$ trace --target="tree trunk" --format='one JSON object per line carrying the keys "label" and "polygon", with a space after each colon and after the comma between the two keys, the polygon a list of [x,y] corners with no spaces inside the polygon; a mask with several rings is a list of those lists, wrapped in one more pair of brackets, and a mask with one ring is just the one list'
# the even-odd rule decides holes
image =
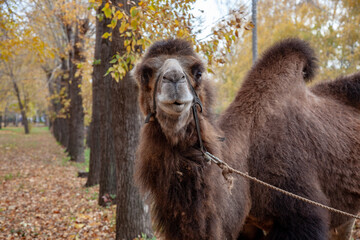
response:
{"label": "tree trunk", "polygon": [[[111,84],[113,80],[109,74],[104,79],[104,88],[103,93],[104,105],[101,112],[101,122],[103,125],[101,133],[101,140],[103,145],[101,159],[100,185],[99,194],[99,205],[104,206],[108,204],[115,204],[115,198],[117,191],[116,170],[116,166],[114,148],[114,138],[112,126],[111,96]],[[110,61],[109,57],[106,63]],[[109,64],[106,64],[107,68],[109,67]],[[115,55],[113,53],[111,56]]]}
{"label": "tree trunk", "polygon": [[254,28],[252,30],[252,46],[253,60],[253,64],[254,64],[257,58],[257,0],[252,0],[252,23],[254,24]]}
{"label": "tree trunk", "polygon": [[[96,20],[96,34],[95,51],[94,56],[95,60],[93,70],[93,74],[92,91],[93,95],[92,106],[92,119],[90,127],[91,134],[90,135],[91,138],[90,143],[90,156],[89,175],[85,186],[88,187],[98,184],[100,180],[100,177],[102,150],[105,147],[102,136],[104,133],[104,122],[101,122],[101,113],[106,114],[103,110],[105,101],[104,100],[107,96],[103,95],[104,87],[104,83],[103,79],[106,72],[106,61],[108,60],[109,52],[109,40],[101,37],[107,28],[106,25],[109,24],[109,20],[104,19],[100,22],[97,18]],[[100,14],[103,7],[104,3],[98,8],[97,13]]]}
{"label": "tree trunk", "polygon": [[2,116],[2,112],[0,112],[0,129],[2,129],[2,120],[3,122]]}
{"label": "tree trunk", "polygon": [[61,58],[61,75],[59,79],[60,80],[56,83],[58,91],[62,95],[58,97],[60,102],[57,106],[57,113],[58,115],[56,119],[57,126],[59,134],[59,141],[62,146],[67,147],[69,142],[69,133],[68,116],[68,112],[67,108],[65,111],[65,105],[64,107],[63,101],[69,98],[69,67],[67,63],[68,62],[66,58]]}
{"label": "tree trunk", "polygon": [[68,80],[68,70],[67,61],[65,58],[61,58],[61,64],[53,70],[43,68],[47,76],[48,80],[48,87],[49,93],[51,97],[51,105],[49,109],[51,113],[50,122],[50,127],[53,134],[55,138],[62,146],[66,147],[68,144],[68,139],[69,131],[67,121],[67,115],[64,108],[63,100],[67,98],[68,88],[67,84]]}
{"label": "tree trunk", "polygon": [[[148,236],[152,234],[152,230],[149,215],[148,206],[144,206],[144,203],[137,189],[134,185],[133,178],[135,154],[138,142],[139,131],[142,125],[141,116],[137,101],[138,91],[137,85],[127,73],[124,78],[118,82],[112,81],[111,103],[112,121],[112,126],[114,137],[115,152],[117,167],[117,186],[118,190],[117,199],[116,237],[117,240],[128,239],[132,239],[144,232]],[[112,34],[112,40],[111,55],[115,55],[117,51],[122,55],[126,51],[124,47],[124,39],[120,37],[119,30],[115,28]],[[129,12],[130,6],[127,0],[113,1],[114,6],[121,3],[125,11]]]}
{"label": "tree trunk", "polygon": [[[100,54],[100,58],[96,58],[101,60],[100,64],[94,70],[94,76],[99,79],[98,84],[98,102],[99,106],[95,106],[100,114],[100,125],[93,124],[94,128],[98,128],[101,142],[99,149],[100,153],[92,152],[96,154],[100,154],[101,163],[100,172],[100,180],[99,197],[98,201],[99,205],[104,206],[115,203],[114,199],[115,199],[117,189],[116,186],[116,166],[114,152],[113,135],[113,131],[111,127],[112,119],[110,96],[112,79],[110,75],[104,76],[105,73],[110,66],[109,63],[114,53],[110,51],[112,42],[106,39],[101,39],[101,32],[108,32],[112,30],[106,26],[110,23],[110,19],[105,18],[99,23],[98,27],[100,27],[99,32],[97,32],[97,44],[101,44]],[[102,7],[101,5],[98,11],[101,11]]]}
{"label": "tree trunk", "polygon": [[29,134],[29,127],[27,118],[26,114],[25,107],[22,103],[20,95],[20,92],[17,84],[15,80],[13,78],[13,85],[16,95],[18,102],[19,107],[21,112],[22,119],[22,123],[24,127],[25,134]]}
{"label": "tree trunk", "polygon": [[90,122],[89,126],[85,127],[86,136],[85,139],[86,139],[85,144],[86,142],[85,146],[86,148],[90,148],[91,142],[91,124]]}
{"label": "tree trunk", "polygon": [[7,127],[7,117],[8,109],[9,108],[5,107],[4,116],[4,128]]}
{"label": "tree trunk", "polygon": [[73,48],[70,60],[71,62],[70,74],[71,78],[70,91],[70,97],[71,101],[70,106],[70,124],[68,152],[70,156],[72,161],[81,162],[85,162],[84,153],[84,136],[85,138],[84,129],[84,112],[83,108],[81,91],[82,77],[81,75],[76,76],[77,64],[85,61],[83,54],[84,52],[84,38],[87,31],[89,27],[89,23],[87,19],[81,22],[81,24],[77,24],[75,34],[75,39]]}

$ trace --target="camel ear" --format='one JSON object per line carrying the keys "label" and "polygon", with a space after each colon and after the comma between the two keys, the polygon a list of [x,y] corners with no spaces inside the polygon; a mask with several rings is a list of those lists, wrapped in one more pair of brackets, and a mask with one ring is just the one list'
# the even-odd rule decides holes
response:
{"label": "camel ear", "polygon": [[149,82],[153,75],[153,69],[150,67],[146,65],[142,67],[141,72],[141,77],[140,81],[141,85],[145,87],[149,85]]}
{"label": "camel ear", "polygon": [[139,65],[141,64],[134,66],[134,70],[133,68],[130,73],[131,75],[136,81],[141,88],[147,88],[150,80],[153,75],[153,70],[149,65],[145,64],[146,65]]}

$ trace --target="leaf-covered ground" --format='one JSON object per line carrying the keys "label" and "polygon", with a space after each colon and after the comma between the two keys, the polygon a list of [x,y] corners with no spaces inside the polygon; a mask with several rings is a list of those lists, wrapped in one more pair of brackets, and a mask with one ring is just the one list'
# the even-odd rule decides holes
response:
{"label": "leaf-covered ground", "polygon": [[77,177],[77,173],[81,165],[70,163],[64,153],[64,149],[57,144],[46,128],[33,128],[31,135],[25,135],[22,128],[8,128],[0,130],[0,239],[115,239],[115,206],[104,208],[97,206],[98,187],[84,188],[86,179]]}

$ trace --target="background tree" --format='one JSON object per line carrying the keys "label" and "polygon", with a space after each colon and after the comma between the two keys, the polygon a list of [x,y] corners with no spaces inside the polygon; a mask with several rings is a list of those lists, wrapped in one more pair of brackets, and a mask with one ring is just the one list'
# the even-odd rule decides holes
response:
{"label": "background tree", "polygon": [[71,155],[71,160],[78,162],[84,162],[84,136],[85,132],[84,125],[84,113],[81,90],[82,79],[81,75],[76,73],[78,65],[85,61],[85,57],[83,56],[84,48],[84,41],[85,36],[89,29],[89,20],[87,18],[79,20],[75,25],[75,29],[73,48],[70,55],[71,66],[70,73],[70,101],[71,99],[70,108],[69,144],[68,149],[70,157]]}
{"label": "background tree", "polygon": [[[109,53],[109,47],[110,43],[108,39],[102,38],[103,34],[108,31],[107,26],[110,22],[109,18],[104,19],[102,10],[106,3],[102,3],[99,7],[95,6],[97,18],[96,19],[96,37],[94,58],[93,67],[92,94],[93,92],[92,107],[91,131],[90,150],[90,160],[89,173],[86,186],[92,186],[99,183],[103,149],[105,145],[101,139],[105,139],[105,127],[103,126],[105,115],[105,102],[106,96],[104,93],[104,76],[107,70],[107,64]],[[104,201],[102,197],[100,201]]]}
{"label": "background tree", "polygon": [[[145,207],[142,199],[132,180],[134,171],[134,166],[135,154],[138,143],[138,136],[142,123],[141,113],[137,103],[138,87],[128,71],[120,81],[112,81],[111,96],[112,127],[113,131],[117,173],[117,204],[116,239],[127,239],[132,238],[141,232],[151,236],[152,230],[149,214],[149,206]],[[126,33],[121,35],[119,30],[115,29],[112,32],[112,39],[111,52],[115,55],[123,55],[127,53],[125,42],[128,39]],[[130,4],[125,0],[119,0],[114,3],[121,4],[123,13],[132,18],[130,22],[137,20],[134,12],[130,12],[130,8],[137,6]],[[140,40],[139,35],[135,33],[132,40]],[[134,22],[132,30],[136,30]],[[136,10],[133,8],[132,11]]]}
{"label": "background tree", "polygon": [[[23,24],[23,17],[16,15],[15,17],[13,12],[9,6],[8,10],[2,13],[0,20],[2,24],[2,29],[0,37],[1,41],[1,49],[0,47],[1,56],[0,60],[3,84],[3,88],[10,90],[10,89],[16,99],[19,110],[21,114],[21,119],[26,135],[30,132],[28,120],[28,113],[32,110],[34,113],[33,105],[34,95],[36,87],[40,87],[37,84],[37,77],[41,77],[41,75],[36,74],[36,63],[38,62],[37,57],[43,53],[44,44],[38,37],[34,36],[31,27],[18,27]],[[30,68],[33,71],[29,71]]]}
{"label": "background tree", "polygon": [[[257,20],[258,28],[258,47],[260,53],[268,47],[281,39],[292,37],[297,37],[309,41],[316,51],[319,59],[319,73],[316,77],[315,82],[321,80],[332,79],[339,75],[354,72],[360,69],[360,61],[359,54],[360,46],[358,37],[360,33],[353,23],[359,23],[360,19],[359,14],[360,6],[351,1],[330,0],[328,1],[300,1],[296,5],[292,1],[286,0],[278,1],[269,0],[265,1],[258,1],[258,16]],[[252,65],[251,50],[251,35],[246,30],[233,46],[232,51],[227,54],[225,64],[217,68],[219,96],[217,111],[224,109],[233,99],[246,73]]]}
{"label": "background tree", "polygon": [[[111,85],[113,80],[111,76],[106,74],[106,72],[110,66],[110,62],[115,53],[112,49],[113,41],[109,41],[109,39],[103,39],[100,47],[102,51],[100,59],[95,59],[95,61],[100,61],[98,70],[101,72],[93,74],[101,74],[100,79],[101,83],[99,87],[103,88],[100,90],[102,94],[99,103],[101,118],[101,125],[96,127],[100,127],[101,153],[100,184],[99,193],[99,200],[98,198],[99,205],[105,206],[106,205],[115,203],[115,198],[117,194],[116,166],[115,157],[114,146],[122,143],[115,143],[114,138],[112,124],[111,97]],[[102,23],[98,25],[101,31],[107,32],[111,29],[108,26],[112,20],[105,16],[106,8],[107,10],[110,4],[106,3],[102,9],[101,8]],[[100,38],[103,37],[99,35]]]}
{"label": "background tree", "polygon": [[53,60],[44,62],[42,67],[47,76],[47,80],[51,97],[51,127],[55,137],[66,149],[72,160],[81,162],[84,161],[84,124],[89,125],[90,121],[87,115],[91,113],[91,104],[89,100],[91,96],[90,68],[92,55],[85,51],[91,43],[88,37],[92,35],[91,27],[92,23],[87,1],[78,1],[68,0],[56,1],[34,0],[29,4],[32,10],[27,15],[36,32],[47,45],[47,53],[53,55]]}
{"label": "background tree", "polygon": [[69,142],[69,125],[68,121],[69,102],[69,92],[68,85],[69,74],[68,55],[69,37],[63,12],[64,1],[55,1],[35,0],[30,2],[28,8],[32,10],[27,12],[27,17],[36,35],[40,37],[42,41],[47,43],[45,50],[47,56],[44,58],[47,60],[42,62],[41,66],[46,75],[46,80],[50,97],[49,113],[51,130],[55,138],[62,146],[67,147]]}

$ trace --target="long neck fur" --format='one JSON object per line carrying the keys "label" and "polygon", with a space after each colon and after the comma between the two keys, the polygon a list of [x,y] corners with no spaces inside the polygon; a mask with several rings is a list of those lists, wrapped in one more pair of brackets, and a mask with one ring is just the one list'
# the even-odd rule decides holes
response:
{"label": "long neck fur", "polygon": [[[152,205],[152,214],[157,230],[163,233],[167,239],[206,239],[211,224],[206,216],[216,213],[212,204],[211,185],[209,179],[213,173],[210,168],[210,165],[206,163],[198,147],[198,139],[193,120],[186,126],[184,138],[176,145],[171,144],[163,132],[159,123],[156,120],[144,126],[142,131],[140,143],[137,154],[136,171],[136,180],[142,191],[150,193]],[[205,118],[201,117],[200,122],[205,148],[215,154],[219,154],[214,128]]]}

